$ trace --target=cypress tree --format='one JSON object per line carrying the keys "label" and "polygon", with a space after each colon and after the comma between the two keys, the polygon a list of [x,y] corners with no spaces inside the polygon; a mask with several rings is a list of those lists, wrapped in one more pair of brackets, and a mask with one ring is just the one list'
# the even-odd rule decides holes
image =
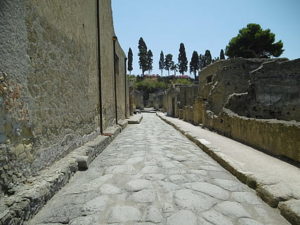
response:
{"label": "cypress tree", "polygon": [[170,69],[172,70],[170,71],[174,71],[174,75],[176,76],[177,68],[178,70],[178,65],[172,60]]}
{"label": "cypress tree", "polygon": [[131,75],[131,71],[133,70],[132,64],[133,60],[133,55],[132,50],[133,49],[129,48],[128,55],[128,72],[129,70]]}
{"label": "cypress tree", "polygon": [[148,68],[147,63],[148,65],[148,58],[147,60],[148,53],[146,43],[144,41],[142,37],[139,40],[138,47],[139,51],[138,55],[139,57],[139,61],[140,69],[142,70],[142,74],[144,77],[144,73]]}
{"label": "cypress tree", "polygon": [[147,53],[147,69],[149,70],[149,74],[150,74],[153,68],[153,54],[151,50],[150,49]]}
{"label": "cypress tree", "polygon": [[161,51],[160,56],[159,64],[159,68],[161,71],[161,76],[163,76],[163,70],[165,66],[164,61],[164,55],[163,51]]}
{"label": "cypress tree", "polygon": [[199,69],[199,57],[197,52],[195,50],[192,55],[192,57],[190,63],[190,73],[193,73],[195,78],[196,81],[196,76],[197,72]]}
{"label": "cypress tree", "polygon": [[172,65],[172,58],[173,58],[172,54],[167,54],[165,58],[165,63],[164,61],[165,67],[164,67],[168,72],[168,76],[169,74],[169,72]]}
{"label": "cypress tree", "polygon": [[188,61],[186,56],[185,47],[183,43],[180,44],[178,59],[178,63],[179,71],[182,75],[187,71],[187,67]]}
{"label": "cypress tree", "polygon": [[212,63],[212,58],[211,54],[209,50],[206,50],[205,53],[205,66],[206,66]]}
{"label": "cypress tree", "polygon": [[221,61],[223,59],[225,59],[224,51],[225,50],[221,49],[220,53],[220,57]]}
{"label": "cypress tree", "polygon": [[205,63],[205,56],[201,54],[199,56],[199,69],[201,70],[206,66]]}

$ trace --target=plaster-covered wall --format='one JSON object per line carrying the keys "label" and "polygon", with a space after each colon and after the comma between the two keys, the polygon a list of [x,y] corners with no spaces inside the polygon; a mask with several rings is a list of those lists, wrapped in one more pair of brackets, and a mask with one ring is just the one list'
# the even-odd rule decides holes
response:
{"label": "plaster-covered wall", "polygon": [[[0,164],[0,192],[9,193],[14,184],[23,180],[26,176],[34,174],[43,168],[49,165],[83,143],[99,134],[100,118],[98,59],[97,8],[97,0],[0,0],[0,50]],[[112,37],[114,33],[110,0],[99,0],[100,28],[100,53],[102,84],[101,90],[103,103],[102,107],[103,119],[102,124],[104,129],[115,124],[114,83],[114,58]],[[120,73],[117,82],[117,92],[119,115],[119,119],[125,118],[125,65],[125,54],[117,41],[116,50],[120,62],[118,69]]]}
{"label": "plaster-covered wall", "polygon": [[[127,57],[116,39],[114,50],[114,43],[113,39],[116,35],[114,30],[113,23],[111,4],[111,0],[99,0],[100,6],[100,38],[101,36],[100,45],[100,52],[102,87],[101,91],[102,95],[102,113],[103,117],[102,120],[104,129],[117,123],[117,121],[115,120],[126,119],[125,112],[129,110],[129,106],[127,102],[127,110],[125,110],[125,80],[127,82],[125,74],[125,59]],[[115,72],[116,74],[116,83],[117,105],[117,114],[118,118],[116,118],[115,91]],[[128,86],[126,83],[126,93],[128,93]],[[115,65],[118,68],[114,68]],[[126,96],[128,99],[128,94]]]}
{"label": "plaster-covered wall", "polygon": [[116,75],[117,97],[117,104],[118,116],[118,120],[127,118],[128,116],[129,115],[124,115],[129,111],[128,108],[128,100],[125,100],[125,97],[128,98],[128,85],[126,77],[126,72],[125,60],[126,56],[124,52],[118,42],[116,44],[116,53],[119,59],[119,65],[116,65],[119,67],[118,72]]}
{"label": "plaster-covered wall", "polygon": [[136,110],[137,109],[144,109],[144,106],[143,93],[139,91],[132,87],[130,87],[129,98],[130,110],[130,114],[133,114]]}
{"label": "plaster-covered wall", "polygon": [[115,35],[113,27],[112,15],[112,11],[110,7],[111,1],[109,0],[100,0],[100,27],[102,28],[100,31],[101,40],[100,44],[101,48],[100,52],[101,56],[101,69],[102,83],[105,83],[105,85],[102,85],[102,102],[103,124],[104,129],[111,125],[116,123],[115,113],[114,96],[114,61],[113,38]]}

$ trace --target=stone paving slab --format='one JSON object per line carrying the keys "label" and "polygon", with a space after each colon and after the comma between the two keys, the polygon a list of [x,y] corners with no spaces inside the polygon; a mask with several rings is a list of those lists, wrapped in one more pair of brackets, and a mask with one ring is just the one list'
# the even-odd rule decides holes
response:
{"label": "stone paving slab", "polygon": [[102,225],[106,224],[121,225],[220,225],[286,225],[290,224],[280,215],[279,210],[270,207],[257,196],[253,190],[241,182],[217,163],[197,146],[172,127],[161,120],[154,114],[145,113],[143,120],[139,126],[128,126],[90,165],[88,170],[77,172],[66,186],[53,197],[47,204],[27,225]]}
{"label": "stone paving slab", "polygon": [[176,118],[167,117],[164,113],[157,113],[158,116],[166,122],[174,127],[199,146],[213,158],[221,164],[225,168],[233,174],[240,180],[255,190],[260,197],[272,207],[278,207],[282,214],[293,224],[300,224],[300,169],[292,165],[257,150],[253,148],[226,137],[220,135],[216,133],[191,124]]}
{"label": "stone paving slab", "polygon": [[[16,187],[16,192],[14,195],[5,197],[0,199],[0,225],[20,225],[25,223],[41,209],[62,187],[66,185],[72,176],[79,170],[87,170],[90,164],[109,144],[121,131],[121,126],[109,127],[105,132],[109,133],[111,135],[103,136],[99,135],[94,139],[86,143],[82,146],[74,150],[62,159],[56,162],[50,167],[40,172],[40,175],[31,178],[27,180],[27,183]],[[124,123],[124,129],[127,123]]]}

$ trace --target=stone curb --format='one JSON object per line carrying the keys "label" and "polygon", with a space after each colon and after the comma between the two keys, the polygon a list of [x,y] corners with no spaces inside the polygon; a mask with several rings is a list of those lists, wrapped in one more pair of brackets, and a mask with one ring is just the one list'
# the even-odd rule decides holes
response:
{"label": "stone curb", "polygon": [[142,114],[138,114],[131,116],[128,120],[127,118],[128,124],[139,124],[143,118]]}
{"label": "stone curb", "polygon": [[257,192],[257,195],[261,197],[267,204],[274,208],[278,208],[281,214],[293,225],[300,225],[300,200],[293,199],[289,200],[286,198],[279,197],[272,192],[272,190],[269,190],[268,186],[260,183],[253,174],[246,173],[246,172],[239,169],[225,157],[216,149],[214,149],[206,143],[194,137],[189,133],[185,131],[173,123],[163,116],[158,113],[155,113],[158,117],[168,124],[172,126],[193,142],[223,167],[235,176],[242,182],[246,184]]}
{"label": "stone curb", "polygon": [[89,165],[112,141],[126,126],[126,122],[119,126],[111,127],[104,131],[104,134],[110,134],[104,136],[100,135],[70,153],[65,157],[56,162],[48,168],[42,171],[39,176],[28,179],[27,183],[17,188],[16,194],[1,199],[0,206],[0,225],[21,225],[33,217],[62,187],[66,185],[72,176],[79,170],[84,170],[88,169]]}

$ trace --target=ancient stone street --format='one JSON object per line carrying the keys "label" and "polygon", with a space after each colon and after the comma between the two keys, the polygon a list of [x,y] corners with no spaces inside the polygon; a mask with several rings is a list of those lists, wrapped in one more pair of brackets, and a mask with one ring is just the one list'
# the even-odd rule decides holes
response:
{"label": "ancient stone street", "polygon": [[172,127],[161,120],[154,114],[145,113],[141,124],[128,126],[93,162],[87,171],[76,173],[69,183],[50,200],[47,204],[28,224],[33,225],[57,225],[61,224],[80,225],[121,224],[140,224],[194,225],[198,224],[205,225],[282,225],[289,224],[279,213],[277,209],[271,208],[258,197],[253,190],[243,184],[208,156],[202,150]]}

